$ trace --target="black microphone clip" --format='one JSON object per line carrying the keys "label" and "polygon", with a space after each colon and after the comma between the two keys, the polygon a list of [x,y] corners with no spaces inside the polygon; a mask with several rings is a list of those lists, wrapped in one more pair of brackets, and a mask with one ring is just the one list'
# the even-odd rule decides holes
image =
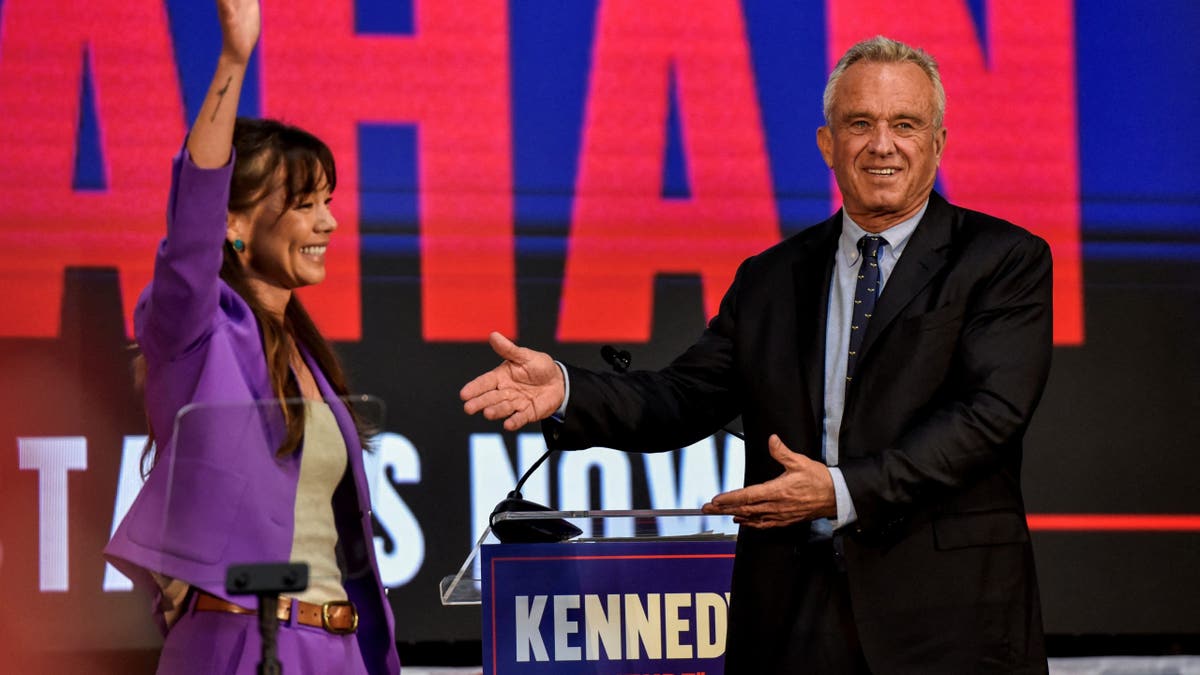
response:
{"label": "black microphone clip", "polygon": [[601,357],[618,373],[625,373],[631,365],[632,360],[632,356],[630,352],[626,350],[620,350],[610,345],[604,345],[601,349]]}

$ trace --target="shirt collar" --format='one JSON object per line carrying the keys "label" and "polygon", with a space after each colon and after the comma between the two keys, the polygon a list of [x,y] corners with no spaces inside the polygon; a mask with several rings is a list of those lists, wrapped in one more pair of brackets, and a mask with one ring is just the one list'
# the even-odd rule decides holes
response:
{"label": "shirt collar", "polygon": [[[843,208],[842,213],[842,229],[838,244],[840,256],[848,267],[857,264],[860,253],[858,246],[858,242],[861,237],[872,234],[864,230],[848,216]],[[911,217],[877,234],[883,236],[887,241],[891,249],[893,257],[898,258],[909,240],[927,209],[929,203],[928,198],[918,212]]]}

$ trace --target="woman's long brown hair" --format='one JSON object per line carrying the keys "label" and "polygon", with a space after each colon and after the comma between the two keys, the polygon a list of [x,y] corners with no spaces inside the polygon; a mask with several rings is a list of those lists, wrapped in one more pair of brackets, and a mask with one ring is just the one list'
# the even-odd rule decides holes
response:
{"label": "woman's long brown hair", "polygon": [[[228,207],[230,213],[243,213],[252,209],[279,188],[285,191],[282,214],[327,184],[331,193],[336,186],[336,169],[332,153],[324,143],[308,132],[273,120],[237,118],[233,143],[236,153]],[[269,313],[250,289],[247,274],[231,243],[225,241],[220,276],[250,307],[259,325],[273,393],[280,401],[295,402],[301,399],[299,386],[289,367],[294,343],[307,350],[338,396],[348,396],[345,374],[332,348],[320,333],[295,293],[290,298],[281,321]],[[305,425],[305,407],[299,403],[284,403],[283,411],[287,432],[277,452],[278,457],[287,455],[299,448]],[[146,367],[144,355],[139,353],[134,360],[135,383],[143,392]],[[148,417],[149,437],[142,455],[142,466],[144,470],[156,435]],[[355,416],[361,445],[366,448],[365,431]]]}

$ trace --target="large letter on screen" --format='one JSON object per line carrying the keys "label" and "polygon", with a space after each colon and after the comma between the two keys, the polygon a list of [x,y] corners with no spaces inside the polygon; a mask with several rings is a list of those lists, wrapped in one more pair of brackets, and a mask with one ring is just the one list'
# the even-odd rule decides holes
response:
{"label": "large letter on screen", "polygon": [[512,168],[507,9],[502,0],[482,0],[465,5],[451,2],[415,1],[413,35],[356,35],[353,2],[293,1],[266,4],[262,48],[264,68],[263,113],[297,123],[328,142],[338,158],[338,238],[353,242],[330,249],[331,276],[304,297],[329,338],[358,339],[361,335],[361,301],[357,237],[359,173],[358,123],[409,123],[417,126],[423,336],[430,341],[481,340],[493,329],[516,334],[512,220]]}
{"label": "large letter on screen", "polygon": [[[12,309],[0,324],[0,337],[55,337],[58,333],[65,266],[118,267],[127,324],[139,291],[150,279],[154,248],[163,233],[169,174],[168,159],[178,151],[184,132],[184,112],[164,5],[160,0],[96,0],[71,4],[69,11],[43,0],[4,0],[0,17],[0,260],[0,284]],[[89,180],[79,182],[79,143],[97,148],[99,166],[86,167]],[[91,138],[80,139],[81,119],[95,120]]]}
{"label": "large letter on screen", "polygon": [[[654,276],[659,273],[697,273],[702,280],[706,315],[714,315],[740,261],[778,241],[779,234],[764,138],[740,2],[732,0],[696,0],[683,5],[673,0],[606,0],[600,7],[571,235],[566,265],[558,336],[561,341],[646,341],[650,338]],[[663,181],[669,109],[673,97],[676,101],[690,195],[664,196]]]}

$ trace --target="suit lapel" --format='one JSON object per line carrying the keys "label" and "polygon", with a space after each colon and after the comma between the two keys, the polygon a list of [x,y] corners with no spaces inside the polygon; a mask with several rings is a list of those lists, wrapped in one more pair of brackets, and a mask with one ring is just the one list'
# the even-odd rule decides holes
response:
{"label": "suit lapel", "polygon": [[950,241],[951,227],[954,214],[952,208],[941,196],[935,192],[931,194],[928,208],[914,232],[896,266],[888,279],[870,320],[861,348],[859,365],[867,358],[874,343],[913,299],[933,278],[945,264]]}
{"label": "suit lapel", "polygon": [[[826,326],[830,282],[837,241],[841,226],[841,214],[840,209],[833,217],[815,227],[814,235],[800,242],[793,268],[794,287],[796,302],[796,326],[800,369],[803,385],[807,394],[814,429],[820,430],[819,422],[824,416],[824,374]],[[819,443],[815,449],[819,460],[820,447]]]}

